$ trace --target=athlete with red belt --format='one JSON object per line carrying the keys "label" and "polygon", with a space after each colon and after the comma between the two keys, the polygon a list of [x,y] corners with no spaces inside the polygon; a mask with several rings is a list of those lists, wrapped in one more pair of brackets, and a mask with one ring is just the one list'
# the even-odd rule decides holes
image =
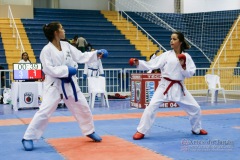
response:
{"label": "athlete with red belt", "polygon": [[202,135],[207,135],[208,133],[202,128],[201,123],[201,109],[199,105],[193,97],[186,88],[184,84],[184,79],[191,77],[195,74],[196,67],[191,57],[185,50],[191,48],[186,41],[183,34],[179,32],[175,32],[171,34],[171,39],[170,43],[172,50],[163,53],[159,56],[154,59],[147,62],[147,61],[140,60],[133,58],[129,60],[129,65],[136,65],[138,70],[152,70],[160,68],[162,77],[156,90],[149,104],[145,109],[142,116],[139,124],[137,128],[137,132],[133,136],[133,140],[139,140],[144,138],[145,134],[149,131],[152,126],[154,122],[156,112],[159,107],[162,103],[167,101],[171,101],[175,102],[186,111],[189,116],[191,128],[193,134]]}

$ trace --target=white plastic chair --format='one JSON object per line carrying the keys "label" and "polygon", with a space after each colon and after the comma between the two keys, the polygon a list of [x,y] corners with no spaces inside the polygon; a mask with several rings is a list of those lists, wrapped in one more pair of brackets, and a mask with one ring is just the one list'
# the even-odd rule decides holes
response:
{"label": "white plastic chair", "polygon": [[[102,106],[105,106],[107,104],[108,109],[109,107],[108,96],[106,90],[106,82],[105,77],[98,76],[100,77],[88,77],[88,91],[90,95],[89,100],[89,104],[91,108],[94,108],[95,98],[98,93],[102,94],[101,95],[101,102]],[[106,99],[106,104],[105,102]],[[105,99],[104,97],[105,95]]]}
{"label": "white plastic chair", "polygon": [[218,92],[218,91],[222,91],[222,92],[224,99],[225,104],[226,102],[225,93],[225,89],[221,87],[220,81],[220,77],[218,75],[206,74],[205,76],[205,80],[208,86],[207,97],[207,102],[208,100],[209,92],[211,92],[211,103],[217,102]]}

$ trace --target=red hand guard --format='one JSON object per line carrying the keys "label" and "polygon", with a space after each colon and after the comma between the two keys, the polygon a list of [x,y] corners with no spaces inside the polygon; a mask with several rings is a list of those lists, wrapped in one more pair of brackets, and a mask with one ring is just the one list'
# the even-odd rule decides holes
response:
{"label": "red hand guard", "polygon": [[178,56],[177,56],[179,60],[184,60],[184,64],[182,66],[183,68],[186,67],[186,56],[183,54],[178,54]]}
{"label": "red hand guard", "polygon": [[130,58],[129,61],[129,65],[132,66],[134,65],[135,58]]}

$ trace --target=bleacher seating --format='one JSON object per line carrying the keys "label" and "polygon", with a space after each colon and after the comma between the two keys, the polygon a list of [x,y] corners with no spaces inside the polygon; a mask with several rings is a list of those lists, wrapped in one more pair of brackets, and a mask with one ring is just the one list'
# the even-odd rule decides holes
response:
{"label": "bleacher seating", "polygon": [[[197,68],[206,68],[210,67],[210,63],[208,59],[204,56],[205,53],[212,62],[214,57],[217,53],[220,47],[228,33],[234,21],[239,14],[240,10],[233,10],[231,11],[226,11],[208,12],[204,13],[204,30],[207,29],[207,33],[211,33],[204,36],[201,35],[202,27],[202,22],[195,19],[203,16],[203,13],[180,14],[172,13],[155,13],[159,17],[173,28],[177,30],[182,31],[190,40],[193,39],[195,44],[201,44],[201,49],[203,50],[204,54],[191,44],[191,49],[187,50],[187,51],[192,57],[196,64]],[[149,33],[161,44],[168,50],[170,48],[169,41],[169,35],[172,33],[161,26],[157,25],[146,19],[142,17],[137,14],[133,12],[128,12],[128,16],[129,15]],[[192,33],[193,30],[195,34],[193,38],[189,33]],[[177,20],[178,23],[174,22]],[[200,37],[202,38],[195,38]]]}
{"label": "bleacher seating", "polygon": [[[59,21],[63,26],[65,30],[67,39],[72,39],[76,35],[82,36],[92,45],[94,49],[101,49],[103,48],[109,50],[109,57],[103,60],[102,58],[103,68],[131,68],[128,64],[128,60],[133,56],[137,58],[146,60],[146,57],[140,56],[140,52],[134,48],[136,47],[130,44],[129,40],[126,40],[124,36],[109,22],[103,16],[100,11],[86,10],[80,10],[58,9],[50,9],[34,8],[34,19],[22,19],[23,23],[36,57],[39,63],[39,56],[42,48],[47,42],[42,30],[42,26],[53,21]],[[79,68],[83,68],[83,64],[79,64]]]}
{"label": "bleacher seating", "polygon": [[6,69],[8,68],[8,66],[6,62],[5,50],[4,49],[1,34],[0,37],[0,65]]}
{"label": "bleacher seating", "polygon": [[[4,69],[8,69],[8,65],[6,61],[6,57],[5,52],[3,45],[1,34],[0,35],[0,64]],[[9,83],[11,82],[7,81],[6,82],[5,87],[9,87],[11,85]],[[3,73],[5,74],[5,77],[9,77],[9,74],[11,73],[8,72]]]}
{"label": "bleacher seating", "polygon": [[[170,15],[177,16],[177,14],[158,14],[159,17],[169,24],[174,28],[178,30],[184,31],[186,36],[192,41],[196,44],[199,45],[201,44],[201,48],[208,57],[212,60],[213,60],[214,56],[217,52],[224,39],[228,33],[232,25],[237,18],[238,14],[239,14],[239,10],[233,10],[231,11],[217,11],[213,12],[197,13],[185,14],[181,14],[181,18],[184,22],[184,28],[183,28],[181,23],[174,23],[174,21],[169,19]],[[210,43],[213,39],[215,45],[209,45]],[[202,18],[205,21],[201,21]],[[195,33],[192,36],[191,33]]]}
{"label": "bleacher seating", "polygon": [[[142,26],[144,30],[145,30],[154,38],[165,48],[168,50],[170,50],[171,49],[170,44],[170,36],[172,32],[162,27],[147,20],[132,12],[128,12],[127,14],[135,20],[138,24]],[[192,46],[191,47],[189,50],[186,50],[192,57],[195,63],[197,68],[207,68],[210,66],[210,62],[207,59],[196,47]],[[165,14],[163,13],[159,13],[158,15]],[[180,21],[179,23],[181,23]]]}
{"label": "bleacher seating", "polygon": [[[106,48],[110,53],[108,59],[103,59],[103,68],[131,68],[128,64],[127,60],[131,57],[134,57],[145,60],[147,58],[140,55],[140,51],[135,49],[135,46],[130,44],[130,41],[125,39],[124,35],[123,35],[108,21],[104,17],[99,11],[87,10],[54,9],[34,8],[34,19],[22,19],[26,31],[30,42],[35,54],[37,62],[39,62],[39,55],[41,50],[47,41],[43,34],[42,29],[43,25],[52,21],[58,21],[62,23],[66,33],[66,38],[70,39],[74,37],[76,34],[85,37],[90,44],[96,49]],[[212,28],[212,32],[214,33],[218,32],[214,38],[208,35],[202,37],[203,46],[209,49],[204,53],[216,53],[227,34],[231,25],[229,22],[233,22],[240,10],[234,10],[232,11],[220,11],[223,12],[230,12],[224,17],[220,17],[216,18],[216,14],[221,12],[211,12],[205,13],[205,22],[204,24],[206,28],[211,29],[206,25],[214,23],[219,29],[217,30]],[[147,20],[132,12],[126,12],[160,43],[168,50],[171,48],[169,44],[171,31],[168,30]],[[172,24],[172,19],[166,17],[179,17],[183,19],[189,19],[193,17],[200,16],[200,13],[183,14],[167,13],[157,13],[158,16],[169,24],[173,26],[173,28],[181,30],[181,25],[190,30],[199,26],[197,21],[193,23],[189,22],[192,26],[185,21],[179,21],[176,27],[176,23]],[[210,63],[204,55],[195,47],[191,45],[191,49],[187,51],[192,57],[196,64],[197,68],[206,68],[210,67]],[[6,64],[6,60],[3,47],[0,40],[0,64]],[[215,45],[208,46],[211,41],[217,42]],[[83,64],[78,67],[83,68]],[[212,61],[214,57],[210,57]],[[233,15],[230,17],[227,15]],[[180,24],[184,22],[184,25]],[[217,31],[221,30],[221,32]]]}

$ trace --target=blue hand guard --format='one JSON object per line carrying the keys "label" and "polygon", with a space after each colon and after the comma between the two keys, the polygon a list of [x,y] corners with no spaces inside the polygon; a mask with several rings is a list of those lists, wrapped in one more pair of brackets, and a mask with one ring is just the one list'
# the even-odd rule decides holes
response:
{"label": "blue hand guard", "polygon": [[86,79],[87,77],[87,75],[85,74],[83,74],[83,79]]}
{"label": "blue hand guard", "polygon": [[70,77],[76,74],[77,73],[77,69],[73,67],[69,66],[68,65],[69,77]]}
{"label": "blue hand guard", "polygon": [[97,50],[97,54],[102,54],[100,53],[104,54],[101,56],[104,58],[108,57],[108,51],[105,49],[99,49],[101,50]]}

